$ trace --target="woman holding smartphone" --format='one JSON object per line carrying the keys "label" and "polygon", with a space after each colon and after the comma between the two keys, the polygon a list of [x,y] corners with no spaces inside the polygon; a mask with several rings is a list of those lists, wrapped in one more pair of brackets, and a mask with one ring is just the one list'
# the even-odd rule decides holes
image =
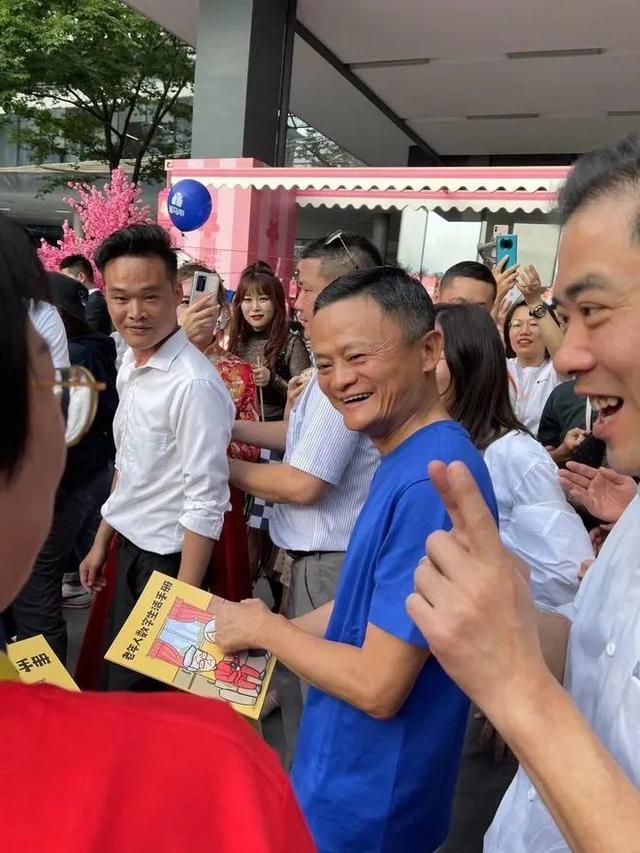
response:
{"label": "woman holding smartphone", "polygon": [[[196,261],[182,265],[178,271],[178,278],[183,294],[183,300],[178,309],[178,321],[193,344],[201,350],[218,372],[232,397],[236,410],[236,420],[258,420],[256,387],[253,377],[252,365],[222,348],[220,339],[226,325],[226,319],[230,314],[222,281],[215,271]],[[225,514],[222,536],[215,546],[212,559],[211,591],[232,601],[250,597],[252,589],[249,556],[246,545],[246,526],[244,514],[244,494],[231,486],[231,511]],[[257,461],[259,451],[255,447],[232,441],[228,449],[228,458]],[[202,295],[198,294],[198,277],[207,276],[207,287],[213,284],[216,290],[206,289]]]}

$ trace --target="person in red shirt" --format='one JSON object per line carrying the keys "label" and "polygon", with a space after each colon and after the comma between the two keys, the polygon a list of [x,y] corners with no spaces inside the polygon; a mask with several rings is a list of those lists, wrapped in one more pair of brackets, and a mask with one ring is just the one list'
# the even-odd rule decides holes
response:
{"label": "person in red shirt", "polygon": [[[125,853],[150,847],[167,853],[181,850],[266,853],[304,853],[315,850],[287,780],[275,756],[240,717],[223,703],[182,694],[75,694],[47,685],[23,685],[7,678],[9,667],[4,652],[0,652],[0,731],[3,735],[0,768],[0,799],[3,850]],[[65,464],[65,425],[60,403],[76,393],[96,394],[95,387],[70,387],[68,375],[53,369],[47,346],[28,320],[29,303],[46,295],[46,278],[26,233],[19,226],[0,217],[0,376],[6,415],[0,418],[0,613],[6,609],[26,581],[51,524],[55,491]],[[69,737],[69,732],[83,733],[83,737]]]}

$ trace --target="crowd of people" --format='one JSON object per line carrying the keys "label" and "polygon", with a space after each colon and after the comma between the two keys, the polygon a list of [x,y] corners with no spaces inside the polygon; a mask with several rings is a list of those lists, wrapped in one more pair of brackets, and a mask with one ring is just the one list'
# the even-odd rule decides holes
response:
{"label": "crowd of people", "polygon": [[[341,231],[306,246],[297,263],[298,295],[291,315],[280,280],[265,262],[244,269],[230,305],[223,287],[193,300],[193,275],[217,273],[198,261],[180,265],[167,233],[157,225],[136,225],[110,234],[91,259],[69,256],[59,272],[44,273],[26,231],[0,218],[0,371],[12,416],[0,421],[1,642],[43,634],[64,663],[68,652],[63,607],[93,603],[82,654],[100,691],[76,694],[3,680],[0,716],[5,743],[4,832],[11,849],[134,850],[161,823],[154,842],[161,850],[368,851],[480,849],[493,853],[634,851],[640,837],[640,570],[638,536],[640,290],[639,205],[640,139],[579,158],[558,198],[562,230],[552,302],[534,267],[461,261],[442,275],[435,306],[422,284],[400,267],[386,264],[369,239]],[[304,707],[289,781],[262,741],[223,704],[158,689],[158,683],[100,658],[120,630],[155,569],[213,593],[214,640],[226,652],[263,648],[298,677]],[[504,740],[515,757],[489,782],[495,747],[478,752],[478,730],[486,739]],[[259,574],[269,578],[274,606],[252,593]],[[68,809],[49,793],[53,786],[74,796]],[[90,748],[69,732],[94,733]],[[95,288],[92,260],[105,290]]]}

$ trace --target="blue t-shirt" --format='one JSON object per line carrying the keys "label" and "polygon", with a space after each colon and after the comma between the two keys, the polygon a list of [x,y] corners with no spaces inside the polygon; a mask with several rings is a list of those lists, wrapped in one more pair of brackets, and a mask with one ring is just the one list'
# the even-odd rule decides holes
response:
{"label": "blue t-shirt", "polygon": [[[320,853],[398,853],[410,850],[426,853],[437,848],[448,834],[453,793],[469,708],[467,699],[433,657],[429,657],[403,707],[392,720],[377,720],[358,709],[315,688],[310,688],[304,711],[292,774],[295,791]],[[439,496],[428,477],[427,465],[431,460],[462,461],[469,467],[496,519],[497,509],[488,471],[465,431],[454,421],[440,421],[418,431],[381,461],[367,500],[355,525],[344,561],[326,639],[362,647],[369,622],[409,644],[426,647],[424,639],[406,612],[405,601],[414,586],[413,574],[424,553],[426,537],[435,530],[452,527]],[[362,673],[362,679],[376,679],[374,670]]]}

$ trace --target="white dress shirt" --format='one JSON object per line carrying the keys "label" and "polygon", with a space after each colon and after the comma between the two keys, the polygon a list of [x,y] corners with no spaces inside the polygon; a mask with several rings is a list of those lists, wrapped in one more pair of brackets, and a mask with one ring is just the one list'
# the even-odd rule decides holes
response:
{"label": "white dress shirt", "polygon": [[66,331],[59,313],[54,306],[44,301],[35,302],[31,301],[29,305],[29,317],[34,327],[48,346],[54,369],[69,367],[70,364]]}
{"label": "white dress shirt", "polygon": [[523,559],[530,566],[532,595],[542,609],[555,609],[572,601],[578,589],[578,572],[582,561],[595,558],[591,541],[579,516],[567,501],[558,479],[558,468],[545,449],[529,434],[514,430],[492,443],[484,452],[484,459],[490,473],[498,505],[500,534],[504,545]]}
{"label": "white dress shirt", "polygon": [[367,436],[346,429],[341,413],[335,409],[320,389],[316,375],[311,380],[290,415],[287,436],[285,462],[294,467],[322,480],[331,486],[315,505],[275,504],[270,521],[270,536],[278,547],[289,550],[306,552],[323,551],[346,551],[353,527],[368,495],[371,481],[380,461],[379,454]]}
{"label": "white dress shirt", "polygon": [[531,431],[533,435],[537,435],[541,417],[548,398],[555,387],[564,380],[554,370],[552,359],[546,359],[541,366],[533,367],[522,367],[518,365],[517,358],[507,358],[507,364],[510,380],[510,395],[515,414],[519,421]]}
{"label": "white dress shirt", "polygon": [[214,367],[188,340],[183,330],[177,330],[144,366],[136,367],[132,350],[126,352],[117,380],[120,401],[114,420],[117,479],[116,487],[102,509],[103,518],[117,531],[143,550],[159,554],[181,552],[185,528],[208,538],[219,539],[225,514],[229,507],[228,466],[226,453],[236,411],[229,393]]}
{"label": "white dress shirt", "polygon": [[[640,785],[640,497],[636,496],[608,537],[597,559],[588,572],[575,599],[572,609],[573,622],[569,641],[565,687],[597,736],[635,785]],[[505,796],[485,838],[484,853],[569,853],[570,849],[526,773],[520,768]]]}

